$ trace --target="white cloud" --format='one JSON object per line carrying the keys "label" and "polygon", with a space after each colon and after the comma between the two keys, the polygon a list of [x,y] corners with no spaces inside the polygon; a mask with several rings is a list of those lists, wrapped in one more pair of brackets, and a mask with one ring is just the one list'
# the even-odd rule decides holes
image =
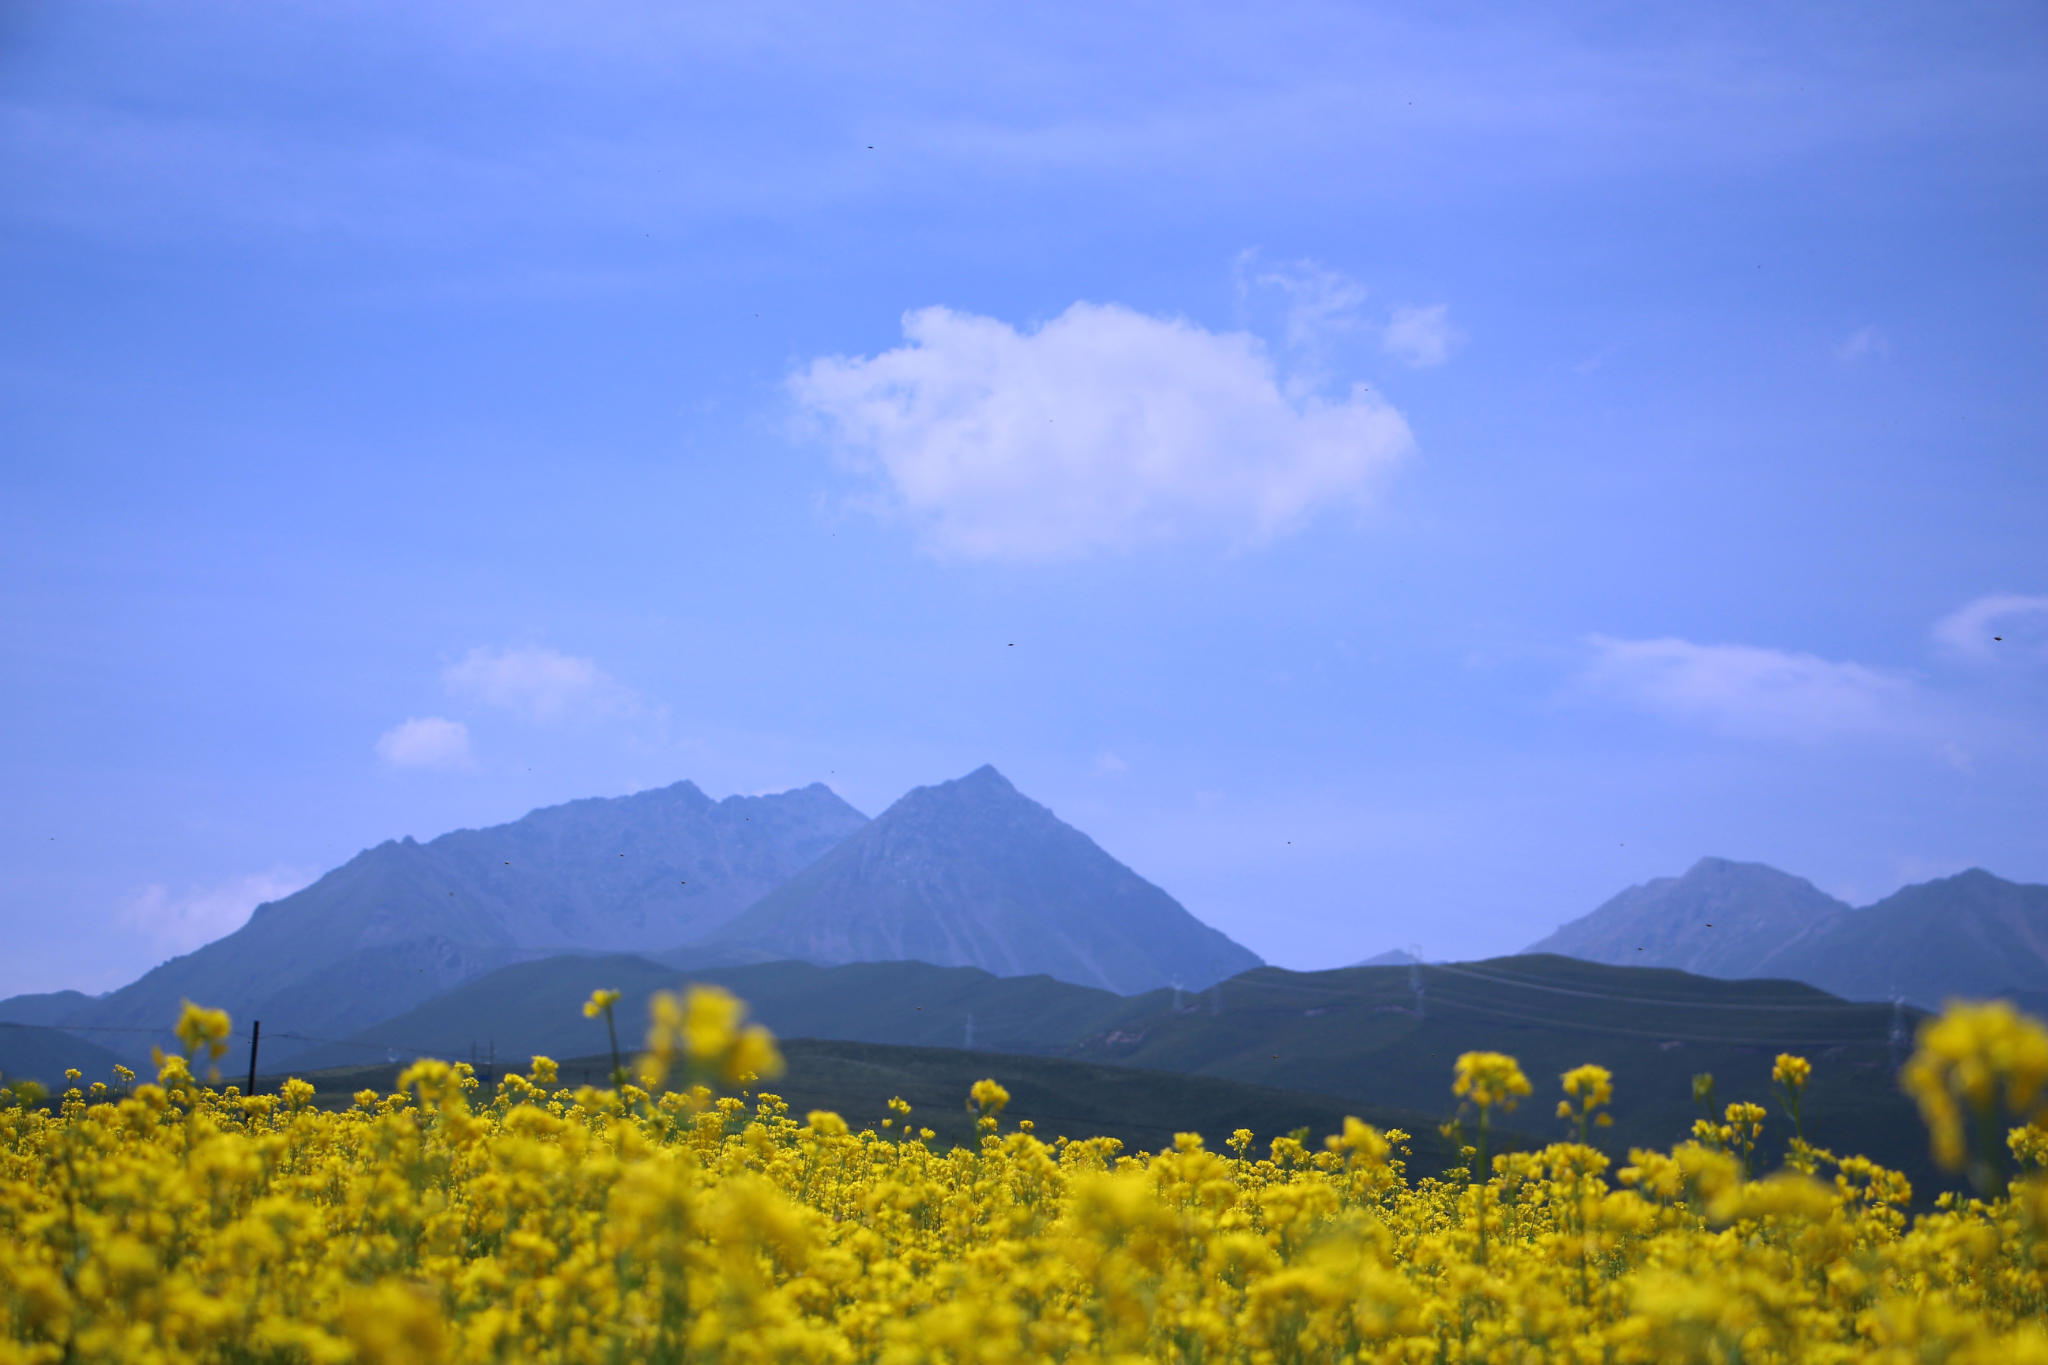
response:
{"label": "white cloud", "polygon": [[883,505],[910,519],[933,554],[973,558],[1053,559],[1202,535],[1255,544],[1287,532],[1321,507],[1367,502],[1387,472],[1414,448],[1402,415],[1360,386],[1336,401],[1284,393],[1265,348],[1250,335],[1213,333],[1186,321],[1151,317],[1117,305],[1076,304],[1035,331],[1021,332],[1002,321],[934,307],[905,315],[906,345],[870,358],[819,358],[789,379],[796,402],[824,426],[856,468],[880,477]]}
{"label": "white cloud", "polygon": [[1121,777],[1129,772],[1129,763],[1111,750],[1104,750],[1095,757],[1093,767],[1097,776],[1112,777]]}
{"label": "white cloud", "polygon": [[1360,312],[1368,293],[1361,282],[1309,259],[1251,272],[1258,264],[1258,252],[1248,250],[1240,254],[1237,264],[1239,293],[1243,296],[1251,285],[1278,290],[1287,300],[1285,339],[1290,348],[1316,350],[1332,335],[1360,329],[1364,324]]}
{"label": "white cloud", "polygon": [[301,868],[275,867],[267,871],[236,877],[212,885],[191,887],[176,895],[161,883],[148,886],[117,913],[120,925],[145,937],[157,951],[173,954],[188,952],[241,927],[257,905],[284,897],[310,884],[316,874]]}
{"label": "white cloud", "polygon": [[467,726],[463,722],[437,717],[408,718],[385,733],[376,742],[376,750],[383,760],[394,767],[448,770],[470,767],[473,763]]}
{"label": "white cloud", "polygon": [[1743,645],[1703,645],[1676,638],[1628,641],[1595,635],[1589,640],[1593,653],[1582,679],[1588,686],[1673,718],[1703,723],[1733,735],[1813,741],[1857,733],[1895,732],[1908,726],[1916,700],[1916,689],[1907,678],[1851,662],[1827,660],[1814,655]]}
{"label": "white cloud", "polygon": [[1428,306],[1397,306],[1382,332],[1382,350],[1412,367],[1429,367],[1442,364],[1463,338],[1463,334],[1449,322],[1447,305],[1439,304]]}
{"label": "white cloud", "polygon": [[1870,359],[1887,357],[1890,351],[1890,344],[1885,332],[1873,325],[1866,325],[1857,330],[1835,347],[1835,354],[1838,361],[1845,364],[1853,364]]}
{"label": "white cloud", "polygon": [[2003,660],[2035,660],[2048,658],[2048,596],[1996,594],[1979,597],[1937,622],[1932,632],[1938,644],[1949,654],[1978,663],[1991,663]]}
{"label": "white cloud", "polygon": [[616,712],[631,709],[631,697],[590,659],[570,656],[545,647],[494,650],[476,648],[442,672],[443,683],[451,694],[515,712],[533,721],[558,721],[573,712]]}

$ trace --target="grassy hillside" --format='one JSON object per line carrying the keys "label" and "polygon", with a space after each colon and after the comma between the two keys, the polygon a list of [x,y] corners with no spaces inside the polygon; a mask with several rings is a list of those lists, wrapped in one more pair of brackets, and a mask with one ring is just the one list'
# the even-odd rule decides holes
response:
{"label": "grassy hillside", "polygon": [[631,1049],[641,1042],[650,994],[691,980],[721,984],[749,1003],[753,1015],[780,1035],[936,1047],[972,1047],[1001,1052],[1050,1052],[1110,1027],[1137,1003],[1124,997],[1039,976],[999,978],[975,968],[944,968],[916,962],[860,963],[830,968],[790,961],[683,972],[636,955],[559,957],[504,968],[356,1035],[345,1043],[320,1048],[294,1061],[311,1069],[392,1056],[429,1055],[468,1058],[473,1046],[512,1064],[537,1053],[557,1057],[581,1055],[606,1046],[603,1024],[582,1017],[581,1006],[595,988],[620,989],[621,1046]]}
{"label": "grassy hillside", "polygon": [[[1044,978],[996,978],[974,969],[883,962],[830,968],[776,962],[691,973],[732,989],[780,1036],[932,1048],[960,1048],[972,1015],[974,1048],[1201,1076],[1330,1097],[1351,1106],[1448,1115],[1452,1061],[1463,1050],[1499,1050],[1518,1056],[1537,1090],[1515,1117],[1530,1132],[1553,1135],[1559,1073],[1587,1061],[1605,1065],[1617,1076],[1616,1125],[1602,1140],[1617,1157],[1633,1145],[1664,1147],[1686,1135],[1695,1116],[1690,1080],[1697,1071],[1715,1074],[1722,1098],[1772,1102],[1768,1074],[1778,1051],[1795,1051],[1815,1063],[1808,1136],[1841,1152],[1857,1152],[1905,1170],[1924,1188],[1934,1184],[1922,1126],[1893,1078],[1919,1017],[1913,1010],[1846,1002],[1795,982],[1702,978],[1671,970],[1608,967],[1560,957],[1531,956],[1460,965],[1358,968],[1312,974],[1261,968],[1202,992],[1121,997]],[[606,1047],[602,1024],[582,1017],[580,1005],[597,986],[621,989],[622,1047],[635,1048],[651,991],[679,985],[683,974],[641,957],[555,958],[504,969],[304,1061],[333,1065],[425,1054],[462,1058],[495,1054],[501,1064],[521,1064],[534,1052],[559,1057],[591,1055]],[[1775,1113],[1766,1138],[1774,1153],[1788,1132]],[[1136,1104],[1120,1109],[1127,1123],[1143,1121]]]}
{"label": "grassy hillside", "polygon": [[[1313,1090],[1353,1101],[1445,1112],[1453,1060],[1464,1050],[1498,1050],[1517,1056],[1536,1089],[1521,1111],[1524,1126],[1545,1134],[1560,1131],[1548,1118],[1560,1096],[1559,1073],[1587,1061],[1608,1067],[1616,1075],[1615,1125],[1603,1144],[1619,1155],[1632,1145],[1666,1146],[1685,1134],[1694,1115],[1690,1079],[1695,1072],[1713,1072],[1722,1098],[1771,1103],[1769,1072],[1778,1051],[1795,1051],[1815,1063],[1808,1137],[1841,1152],[1856,1152],[1908,1171],[1923,1188],[1933,1182],[1924,1129],[1894,1081],[1895,1064],[1920,1017],[1912,1010],[1846,1002],[1792,981],[1721,981],[1673,971],[1609,967],[1560,957],[1532,956],[1457,965],[1297,973],[1262,968],[1173,1007],[1159,1000],[1066,1050],[1065,1055]],[[1775,1151],[1788,1132],[1775,1109],[1769,1141]]]}
{"label": "grassy hillside", "polygon": [[0,1079],[8,1082],[23,1078],[39,1081],[54,1092],[62,1088],[63,1072],[69,1067],[81,1071],[84,1085],[96,1081],[114,1082],[112,1069],[121,1059],[102,1046],[54,1028],[33,1025],[0,1023]]}
{"label": "grassy hillside", "polygon": [[[1253,1129],[1261,1152],[1273,1137],[1306,1126],[1314,1144],[1340,1128],[1347,1112],[1383,1127],[1401,1127],[1415,1135],[1412,1174],[1433,1174],[1444,1167],[1442,1146],[1431,1115],[1379,1106],[1358,1106],[1331,1097],[1216,1079],[1036,1057],[798,1038],[781,1043],[789,1071],[766,1089],[784,1098],[799,1121],[812,1108],[836,1111],[856,1128],[881,1128],[891,1096],[901,1096],[913,1105],[912,1121],[936,1131],[935,1146],[972,1144],[975,1128],[964,1099],[975,1080],[993,1076],[1013,1096],[1003,1122],[1030,1119],[1041,1138],[1115,1136],[1130,1150],[1170,1147],[1176,1132],[1200,1132],[1210,1147],[1220,1150],[1232,1130]],[[385,1064],[310,1073],[324,1103],[343,1104],[358,1089],[390,1090],[401,1068]],[[606,1054],[563,1061],[560,1076],[568,1084],[603,1084],[611,1062]]]}

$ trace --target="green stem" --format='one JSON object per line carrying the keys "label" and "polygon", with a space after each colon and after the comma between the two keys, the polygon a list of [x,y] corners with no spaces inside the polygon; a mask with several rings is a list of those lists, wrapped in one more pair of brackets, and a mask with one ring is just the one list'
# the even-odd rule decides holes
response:
{"label": "green stem", "polygon": [[610,1045],[610,1052],[612,1063],[611,1079],[614,1089],[622,1087],[625,1081],[625,1075],[620,1057],[612,1005],[606,1004],[604,1011]]}

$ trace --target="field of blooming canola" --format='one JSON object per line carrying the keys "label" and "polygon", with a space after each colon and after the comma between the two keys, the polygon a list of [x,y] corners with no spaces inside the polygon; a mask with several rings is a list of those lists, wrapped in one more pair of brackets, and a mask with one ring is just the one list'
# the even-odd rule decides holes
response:
{"label": "field of blooming canola", "polygon": [[[1005,1092],[984,1080],[967,1100],[981,1112],[979,1149],[936,1150],[901,1100],[881,1131],[853,1132],[831,1112],[794,1119],[773,1095],[734,1096],[779,1066],[774,1042],[719,991],[657,999],[646,1053],[609,1088],[565,1090],[544,1057],[485,1097],[465,1066],[418,1062],[393,1094],[363,1091],[345,1111],[321,1109],[303,1080],[253,1098],[199,1083],[229,1029],[225,1015],[188,1006],[155,1082],[74,1083],[53,1105],[22,1085],[0,1113],[0,1362],[919,1361],[1889,1362],[2048,1365],[2048,1111],[2048,1032],[2002,1005],[1956,1006],[1924,1028],[1904,1078],[1926,1116],[1936,1157],[1979,1189],[1912,1216],[1903,1177],[1795,1140],[1785,1170],[1748,1170],[1764,1123],[1799,1125],[1808,1064],[1779,1058],[1775,1117],[1752,1102],[1717,1107],[1669,1152],[1634,1151],[1617,1167],[1589,1141],[1618,1096],[1598,1066],[1567,1072],[1556,1118],[1571,1138],[1536,1151],[1486,1152],[1495,1125],[1533,1089],[1511,1057],[1466,1053],[1451,1078],[1468,1164],[1440,1181],[1404,1177],[1407,1136],[1351,1121],[1319,1146],[1238,1131],[1216,1152],[1190,1134],[1158,1154],[1124,1155],[1112,1139],[1050,1140],[1002,1120]],[[600,991],[587,1008],[610,1023],[613,1000]]]}

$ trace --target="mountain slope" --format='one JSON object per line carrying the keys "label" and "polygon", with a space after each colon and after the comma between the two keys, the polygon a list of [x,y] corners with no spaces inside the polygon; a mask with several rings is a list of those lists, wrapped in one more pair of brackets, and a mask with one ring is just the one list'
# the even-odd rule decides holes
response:
{"label": "mountain slope", "polygon": [[[1907,1172],[1921,1191],[1942,1187],[1929,1162],[1926,1132],[1894,1079],[1920,1015],[1888,1005],[1851,1003],[1790,980],[1719,980],[1672,971],[1613,967],[1554,956],[1521,956],[1480,962],[1297,973],[1267,967],[1230,979],[1176,1008],[1162,992],[1137,998],[1124,1018],[1061,1054],[1114,1064],[1184,1071],[1442,1114],[1454,1107],[1449,1088],[1455,1058],[1468,1050],[1495,1050],[1517,1056],[1535,1091],[1507,1121],[1541,1136],[1561,1135],[1564,1126],[1551,1120],[1564,1071],[1588,1061],[1609,1068],[1615,1077],[1614,1124],[1598,1141],[1603,1150],[1621,1156],[1633,1145],[1665,1147],[1685,1136],[1695,1115],[1690,1078],[1700,1071],[1715,1075],[1721,1099],[1772,1103],[1771,1066],[1778,1051],[1798,1052],[1815,1064],[1805,1110],[1808,1136],[1838,1151],[1855,1151]],[[1764,1143],[1774,1160],[1788,1134],[1774,1107]]]}
{"label": "mountain slope", "polygon": [[2011,996],[2033,1004],[2048,987],[2048,886],[2011,883],[1977,868],[1958,875],[1906,887],[1883,900],[1850,914],[1791,945],[1771,964],[1773,970],[1853,999],[1885,999],[1895,994],[1922,1007],[1937,1008],[1945,998]]}
{"label": "mountain slope", "polygon": [[823,963],[908,960],[981,968],[999,976],[1041,974],[1126,994],[1177,983],[1194,990],[1260,964],[1258,957],[1194,918],[1169,895],[1111,857],[1090,839],[1020,793],[992,767],[985,766],[962,778],[916,790],[703,942],[705,947],[746,948],[773,956]]}
{"label": "mountain slope", "polygon": [[1731,978],[1794,974],[1774,964],[1797,942],[1849,913],[1848,905],[1817,890],[1811,883],[1762,864],[1703,857],[1681,878],[1661,878],[1627,889],[1523,951],[1530,954],[1549,953],[1620,966],[1668,967],[1701,975]]}
{"label": "mountain slope", "polygon": [[[780,1045],[788,1067],[771,1088],[794,1115],[820,1108],[841,1114],[856,1128],[876,1129],[896,1117],[886,1106],[897,1095],[912,1105],[911,1125],[935,1129],[934,1149],[978,1146],[976,1117],[962,1102],[975,1080],[993,1077],[1011,1093],[1002,1119],[1006,1130],[1028,1119],[1042,1138],[1115,1136],[1129,1151],[1170,1149],[1179,1132],[1200,1132],[1212,1150],[1220,1150],[1238,1127],[1254,1131],[1258,1152],[1274,1137],[1305,1126],[1315,1138],[1340,1131],[1346,1114],[1415,1134],[1410,1176],[1436,1175],[1450,1162],[1431,1115],[1212,1078],[1035,1056],[804,1038],[784,1038]],[[310,1072],[321,1102],[340,1108],[362,1088],[393,1091],[401,1064],[380,1064]],[[605,1085],[611,1064],[608,1054],[558,1058],[560,1079],[565,1085]],[[279,1077],[261,1077],[263,1088],[274,1089]]]}
{"label": "mountain slope", "polygon": [[0,1022],[45,1026],[58,1025],[90,1007],[95,998],[79,991],[66,989],[53,992],[25,994],[0,1000]]}
{"label": "mountain slope", "polygon": [[[1040,976],[999,978],[976,968],[934,966],[923,962],[873,962],[824,967],[796,960],[690,970],[686,979],[723,986],[747,1002],[752,1016],[783,1036],[1030,1053],[1064,1046],[1068,1040],[1111,1028],[1131,1007],[1125,997]],[[678,988],[685,974],[642,956],[557,956],[504,968],[364,1030],[348,1041],[309,1052],[296,1065],[329,1066],[418,1055],[467,1058],[473,1049],[492,1050],[504,1064],[521,1065],[535,1053],[561,1059],[605,1046],[604,1024],[583,1017],[580,1006],[598,987],[622,992],[616,1011],[622,1047],[638,1046],[654,990]]]}
{"label": "mountain slope", "polygon": [[[1552,1118],[1562,1072],[1587,1061],[1610,1067],[1616,1077],[1615,1125],[1600,1140],[1617,1157],[1634,1145],[1667,1146],[1685,1135],[1694,1116],[1690,1077],[1713,1072],[1724,1100],[1771,1101],[1771,1061],[1780,1050],[1804,1054],[1816,1065],[1806,1116],[1816,1140],[1906,1169],[1921,1189],[1935,1188],[1924,1129],[1893,1078],[1920,1016],[1915,1011],[1839,1000],[1811,987],[1782,980],[1727,981],[1666,970],[1619,968],[1547,956],[1304,973],[1261,967],[1192,994],[1161,990],[1130,998],[1039,977],[997,978],[979,970],[894,961],[829,967],[783,962],[691,973],[729,988],[780,1035],[869,1044],[957,1047],[970,1039],[976,1048],[1208,1076],[1440,1116],[1450,1112],[1453,1061],[1464,1050],[1502,1050],[1518,1057],[1537,1091],[1507,1122],[1543,1137],[1562,1131]],[[462,1059],[494,1053],[500,1066],[524,1066],[529,1055],[586,1056],[605,1047],[603,1024],[583,1017],[579,1006],[595,986],[624,990],[618,1013],[622,1044],[639,1043],[652,990],[679,986],[682,974],[643,958],[583,958],[520,963],[303,1060],[319,1065],[406,1060],[417,1052]],[[1774,1117],[1765,1144],[1775,1154],[1786,1133]]]}
{"label": "mountain slope", "polygon": [[113,1066],[121,1059],[103,1046],[57,1029],[26,1024],[0,1023],[0,1078],[10,1083],[24,1078],[38,1081],[54,1094],[62,1092],[66,1068],[74,1068],[82,1072],[81,1088],[98,1081],[114,1084]]}
{"label": "mountain slope", "polygon": [[[508,963],[559,951],[660,947],[713,929],[866,822],[822,784],[778,795],[711,800],[689,782],[621,798],[584,800],[535,811],[518,821],[489,829],[456,831],[420,845],[409,838],[367,850],[298,893],[259,907],[245,926],[51,1022],[144,1030],[168,1029],[184,997],[228,1009],[239,1024],[263,1020],[265,1053],[281,1061],[319,1038],[340,1038]],[[151,1036],[129,1035],[130,1051],[147,1051]]]}

